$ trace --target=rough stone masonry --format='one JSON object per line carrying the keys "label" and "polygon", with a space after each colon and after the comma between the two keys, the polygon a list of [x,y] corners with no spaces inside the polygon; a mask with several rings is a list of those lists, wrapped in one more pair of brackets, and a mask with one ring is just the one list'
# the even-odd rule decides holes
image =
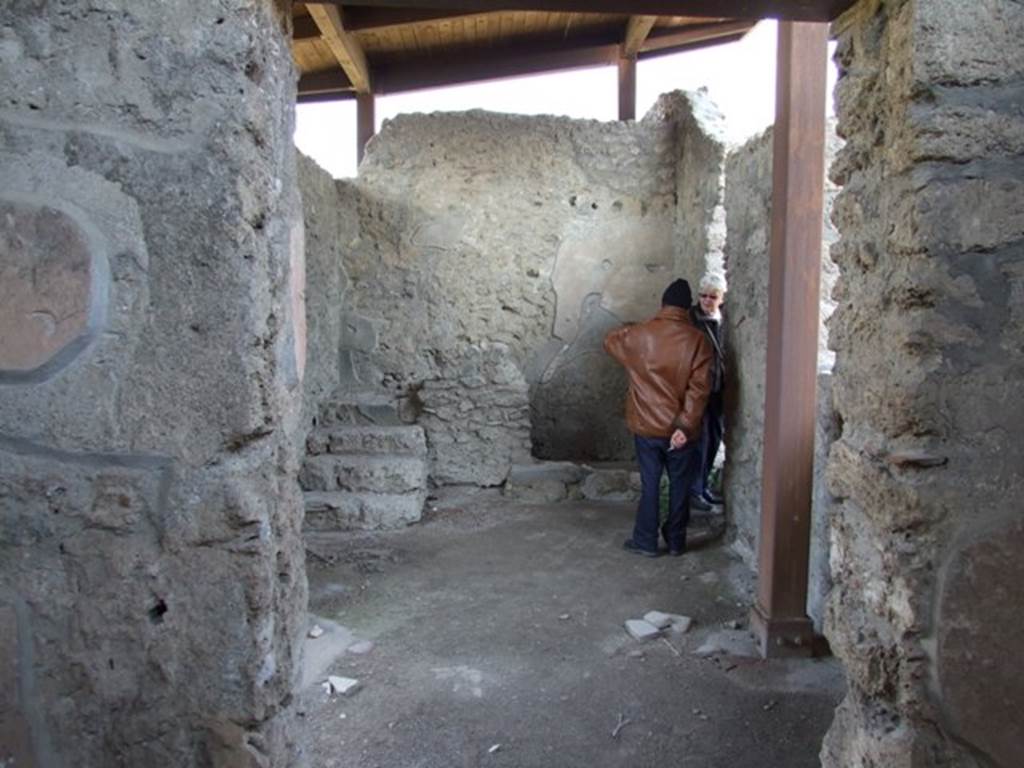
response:
{"label": "rough stone masonry", "polygon": [[837,308],[830,325],[836,354],[835,401],[843,426],[828,467],[831,490],[843,499],[832,519],[834,592],[826,622],[829,640],[848,671],[849,689],[821,753],[828,768],[871,766],[1020,766],[1024,747],[1024,618],[1018,594],[1024,579],[1024,525],[1020,500],[1024,491],[1024,344],[1024,4],[1007,0],[863,1],[836,24],[840,77],[836,91],[840,134],[847,140],[831,173],[842,189],[833,213],[842,238],[832,251],[841,268]]}
{"label": "rough stone masonry", "polygon": [[[497,485],[506,479],[511,463],[535,455],[542,458],[612,459],[632,457],[632,445],[617,406],[625,386],[623,372],[604,353],[600,342],[610,327],[654,313],[663,288],[680,270],[694,281],[701,277],[708,248],[722,247],[722,143],[720,115],[704,93],[665,95],[642,121],[625,123],[492,114],[481,112],[401,116],[387,123],[370,145],[356,181],[338,183],[335,201],[323,181],[303,181],[315,209],[342,219],[348,232],[356,215],[358,236],[347,242],[342,256],[348,281],[341,318],[342,384],[388,390],[408,399],[411,413],[427,431],[434,482]],[[304,163],[303,176],[316,176],[318,170]]]}
{"label": "rough stone masonry", "polygon": [[288,42],[287,10],[265,0],[161,3],[8,1],[0,6],[0,344],[0,764],[23,766],[288,766],[298,753],[290,743],[290,699],[306,588],[301,551],[296,442],[304,361],[303,240],[292,144],[293,73]]}

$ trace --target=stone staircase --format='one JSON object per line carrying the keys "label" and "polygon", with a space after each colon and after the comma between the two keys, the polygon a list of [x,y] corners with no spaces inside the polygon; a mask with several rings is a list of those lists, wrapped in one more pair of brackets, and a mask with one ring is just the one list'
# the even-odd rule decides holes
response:
{"label": "stone staircase", "polygon": [[422,427],[402,423],[388,396],[368,393],[351,393],[336,397],[321,407],[319,421],[307,439],[307,454],[298,477],[305,496],[306,529],[315,531],[380,529],[400,527],[420,520],[427,493],[427,448]]}

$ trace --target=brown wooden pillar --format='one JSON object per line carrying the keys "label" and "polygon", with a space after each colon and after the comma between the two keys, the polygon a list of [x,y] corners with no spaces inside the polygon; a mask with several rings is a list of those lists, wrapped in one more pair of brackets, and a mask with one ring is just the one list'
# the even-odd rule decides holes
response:
{"label": "brown wooden pillar", "polygon": [[634,120],[636,112],[636,77],[637,59],[636,54],[630,55],[621,55],[618,61],[618,116],[620,121]]}
{"label": "brown wooden pillar", "polygon": [[375,133],[375,101],[374,94],[370,92],[358,92],[357,97],[357,161],[361,162],[365,153],[366,144]]}
{"label": "brown wooden pillar", "polygon": [[826,23],[779,22],[776,112],[773,149],[773,174],[762,501],[758,594],[751,618],[763,656],[810,654],[814,630],[806,611],[816,405],[816,392],[823,202],[827,42]]}

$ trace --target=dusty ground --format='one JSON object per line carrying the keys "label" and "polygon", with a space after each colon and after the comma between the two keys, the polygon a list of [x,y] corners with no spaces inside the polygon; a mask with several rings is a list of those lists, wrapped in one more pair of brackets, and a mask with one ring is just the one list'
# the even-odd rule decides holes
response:
{"label": "dusty ground", "polygon": [[[310,763],[317,768],[507,766],[529,767],[678,766],[745,768],[793,768],[818,765],[817,751],[843,690],[842,674],[835,660],[771,661],[724,655],[701,658],[692,652],[733,620],[746,627],[751,584],[746,570],[723,545],[656,561],[625,553],[620,547],[631,526],[633,505],[592,502],[528,507],[478,501],[436,513],[423,524],[387,534],[338,534],[310,539],[310,610],[329,633],[310,642],[310,683],[299,700]],[[622,623],[653,609],[685,614],[697,620],[689,633],[645,644],[630,639]],[[318,685],[327,672],[358,678],[364,687],[350,697],[329,696]],[[374,647],[363,654],[345,651],[331,663],[329,650],[367,639]],[[629,721],[614,739],[612,733],[621,718]]]}

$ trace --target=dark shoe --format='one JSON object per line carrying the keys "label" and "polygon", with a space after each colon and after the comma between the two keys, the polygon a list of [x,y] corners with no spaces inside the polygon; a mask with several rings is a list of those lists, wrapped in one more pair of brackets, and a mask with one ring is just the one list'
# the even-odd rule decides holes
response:
{"label": "dark shoe", "polygon": [[623,543],[623,549],[631,553],[640,555],[651,558],[658,557],[658,552],[643,549],[636,545],[633,540],[630,538]]}
{"label": "dark shoe", "polygon": [[710,490],[705,490],[702,496],[703,500],[713,505],[721,505],[725,502],[722,496]]}
{"label": "dark shoe", "polygon": [[680,557],[685,553],[685,549],[676,549],[670,548],[667,553],[669,557]]}
{"label": "dark shoe", "polygon": [[710,511],[712,507],[705,499],[698,495],[691,495],[689,501],[691,510],[696,510],[704,512]]}

